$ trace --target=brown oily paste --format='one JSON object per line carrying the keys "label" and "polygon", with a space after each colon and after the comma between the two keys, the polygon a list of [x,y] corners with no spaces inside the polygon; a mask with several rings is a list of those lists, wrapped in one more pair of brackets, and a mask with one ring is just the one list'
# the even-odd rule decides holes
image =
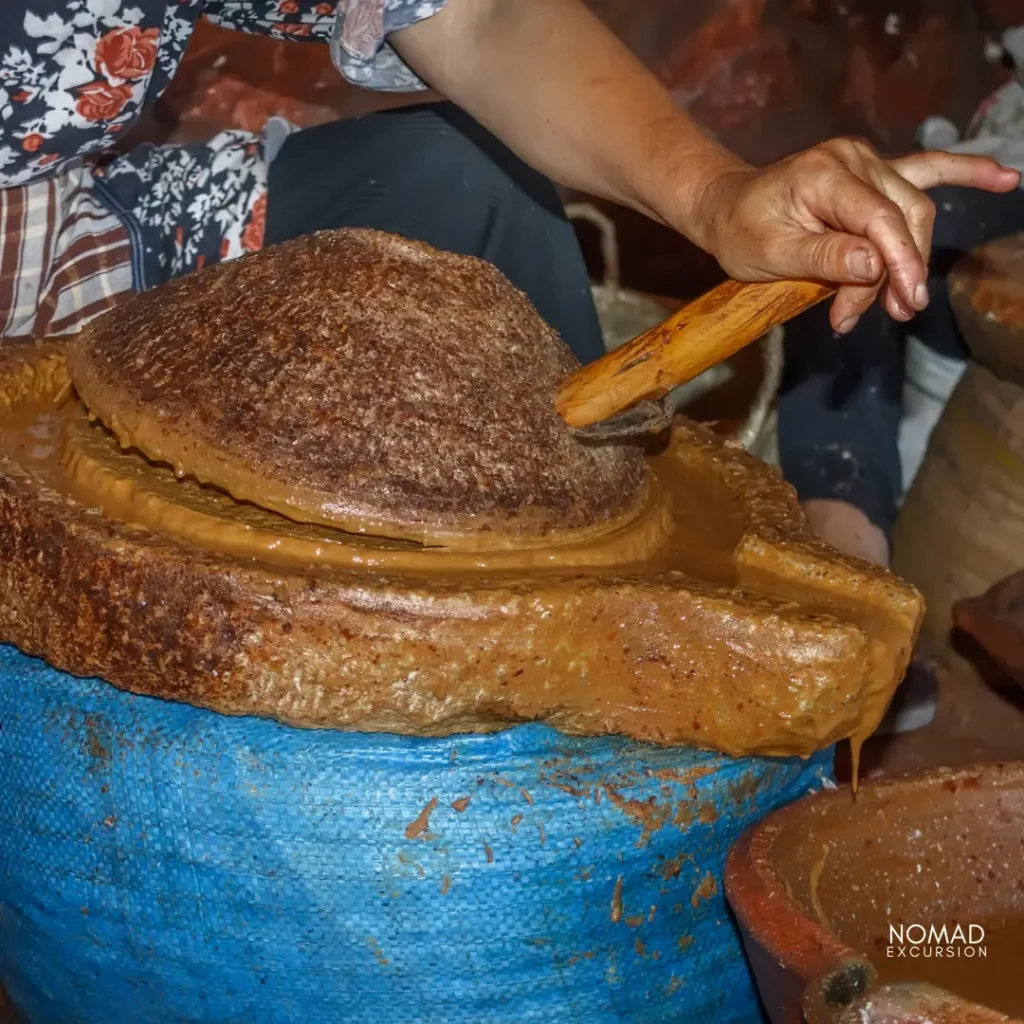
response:
{"label": "brown oily paste", "polygon": [[132,299],[86,326],[70,351],[71,375],[86,404],[124,444],[234,496],[297,520],[433,546],[477,550],[578,541],[630,516],[646,501],[647,481],[642,454],[633,446],[586,446],[574,439],[552,405],[557,383],[579,365],[570,350],[519,291],[488,263],[373,230],[342,229],[300,238],[180,278]]}
{"label": "brown oily paste", "polygon": [[208,550],[292,565],[402,571],[451,571],[477,569],[558,567],[572,564],[611,565],[642,560],[661,548],[673,527],[666,497],[655,483],[646,488],[645,500],[632,514],[561,539],[552,538],[546,546],[517,545],[513,537],[502,538],[502,543],[487,551],[444,550],[415,543],[298,522],[267,510],[257,502],[239,502],[218,488],[200,485],[193,477],[177,478],[169,466],[151,463],[136,451],[124,450],[103,426],[90,420],[81,406],[74,413],[64,409],[59,430],[61,458],[77,493],[123,520],[166,532]]}
{"label": "brown oily paste", "polygon": [[983,953],[960,943],[934,946],[904,947],[904,956],[898,956],[895,947],[892,952],[882,951],[871,958],[881,983],[920,982],[930,984],[1008,1015],[1017,1020],[1024,1019],[1024,985],[1018,972],[1021,950],[1024,946],[1024,914],[1003,914],[969,922],[984,935]]}

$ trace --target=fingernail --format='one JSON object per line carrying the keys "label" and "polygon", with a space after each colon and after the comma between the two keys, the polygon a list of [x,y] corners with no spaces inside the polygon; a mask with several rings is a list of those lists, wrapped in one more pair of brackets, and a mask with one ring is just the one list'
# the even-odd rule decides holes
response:
{"label": "fingernail", "polygon": [[928,289],[925,284],[921,283],[916,287],[914,295],[915,302],[919,309],[923,309],[928,305],[929,299]]}
{"label": "fingernail", "polygon": [[894,304],[898,315],[904,319],[912,319],[913,313],[907,309],[900,299],[894,297]]}
{"label": "fingernail", "polygon": [[837,328],[839,334],[847,334],[854,328],[859,320],[859,316],[855,315],[842,321]]}
{"label": "fingernail", "polygon": [[852,276],[859,280],[868,281],[873,281],[875,277],[873,266],[872,254],[867,250],[863,249],[855,249],[848,255],[848,268]]}

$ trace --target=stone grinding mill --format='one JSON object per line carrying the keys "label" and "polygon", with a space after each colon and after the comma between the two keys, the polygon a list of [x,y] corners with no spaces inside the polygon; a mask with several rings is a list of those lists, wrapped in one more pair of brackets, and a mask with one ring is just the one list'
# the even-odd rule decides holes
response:
{"label": "stone grinding mill", "polygon": [[823,784],[834,741],[871,732],[904,670],[921,611],[917,593],[890,575],[844,558],[810,538],[791,490],[766,465],[683,420],[660,450],[581,444],[563,427],[550,398],[575,361],[520,294],[488,265],[369,231],[319,234],[206,270],[136,298],[65,343],[8,347],[0,357],[0,640],[0,783],[0,981],[29,1021],[270,1021],[747,1020],[754,994],[721,893],[721,869],[730,843],[758,816]]}

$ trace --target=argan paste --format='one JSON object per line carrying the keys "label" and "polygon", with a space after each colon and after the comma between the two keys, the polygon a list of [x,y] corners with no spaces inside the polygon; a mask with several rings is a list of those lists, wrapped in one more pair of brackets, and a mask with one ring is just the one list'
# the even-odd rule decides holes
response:
{"label": "argan paste", "polygon": [[619,733],[646,741],[689,744],[733,754],[806,754],[849,735],[857,744],[876,727],[906,664],[922,610],[916,593],[891,575],[839,556],[809,536],[792,491],[767,467],[701,429],[681,421],[667,450],[647,458],[649,486],[635,512],[570,542],[458,552],[299,523],[183,478],[126,450],[89,418],[69,385],[61,347],[23,348],[0,355],[0,639],[78,674],[97,674],[126,689],[195,703],[224,713],[261,714],[293,724],[432,735],[497,729],[518,721],[545,721],[573,734]]}

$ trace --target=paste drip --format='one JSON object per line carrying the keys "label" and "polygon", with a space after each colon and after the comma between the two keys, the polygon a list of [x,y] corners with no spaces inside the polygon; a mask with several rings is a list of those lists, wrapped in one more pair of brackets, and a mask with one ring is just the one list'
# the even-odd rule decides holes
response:
{"label": "paste drip", "polygon": [[[149,462],[94,423],[70,387],[61,350],[39,349],[0,361],[0,524],[7,562],[0,578],[0,638],[79,674],[97,674],[131,690],[192,701],[225,713],[265,714],[290,723],[430,735],[499,729],[515,721],[545,720],[570,733],[621,733],[643,740],[709,747],[730,754],[806,754],[849,736],[856,748],[876,726],[905,667],[921,610],[916,593],[890,575],[842,558],[808,536],[793,495],[765,467],[699,429],[681,422],[669,447],[647,458],[649,485],[642,505],[629,517],[577,538],[560,537],[484,551],[448,550],[294,521]],[[91,626],[76,598],[61,604],[57,592],[72,572],[90,576],[81,524],[103,541],[104,572],[172,573],[172,590],[157,582],[151,597],[134,582],[123,610],[116,587],[86,611],[104,622]],[[138,607],[173,607],[185,601],[173,632],[145,640],[162,620],[139,617]],[[37,547],[49,526],[17,526],[56,509],[64,521],[57,546]],[[244,608],[245,625],[205,626],[212,618]],[[157,644],[156,662],[132,653],[141,642]],[[187,660],[191,631],[203,660]],[[123,614],[125,631],[105,617]]]}

